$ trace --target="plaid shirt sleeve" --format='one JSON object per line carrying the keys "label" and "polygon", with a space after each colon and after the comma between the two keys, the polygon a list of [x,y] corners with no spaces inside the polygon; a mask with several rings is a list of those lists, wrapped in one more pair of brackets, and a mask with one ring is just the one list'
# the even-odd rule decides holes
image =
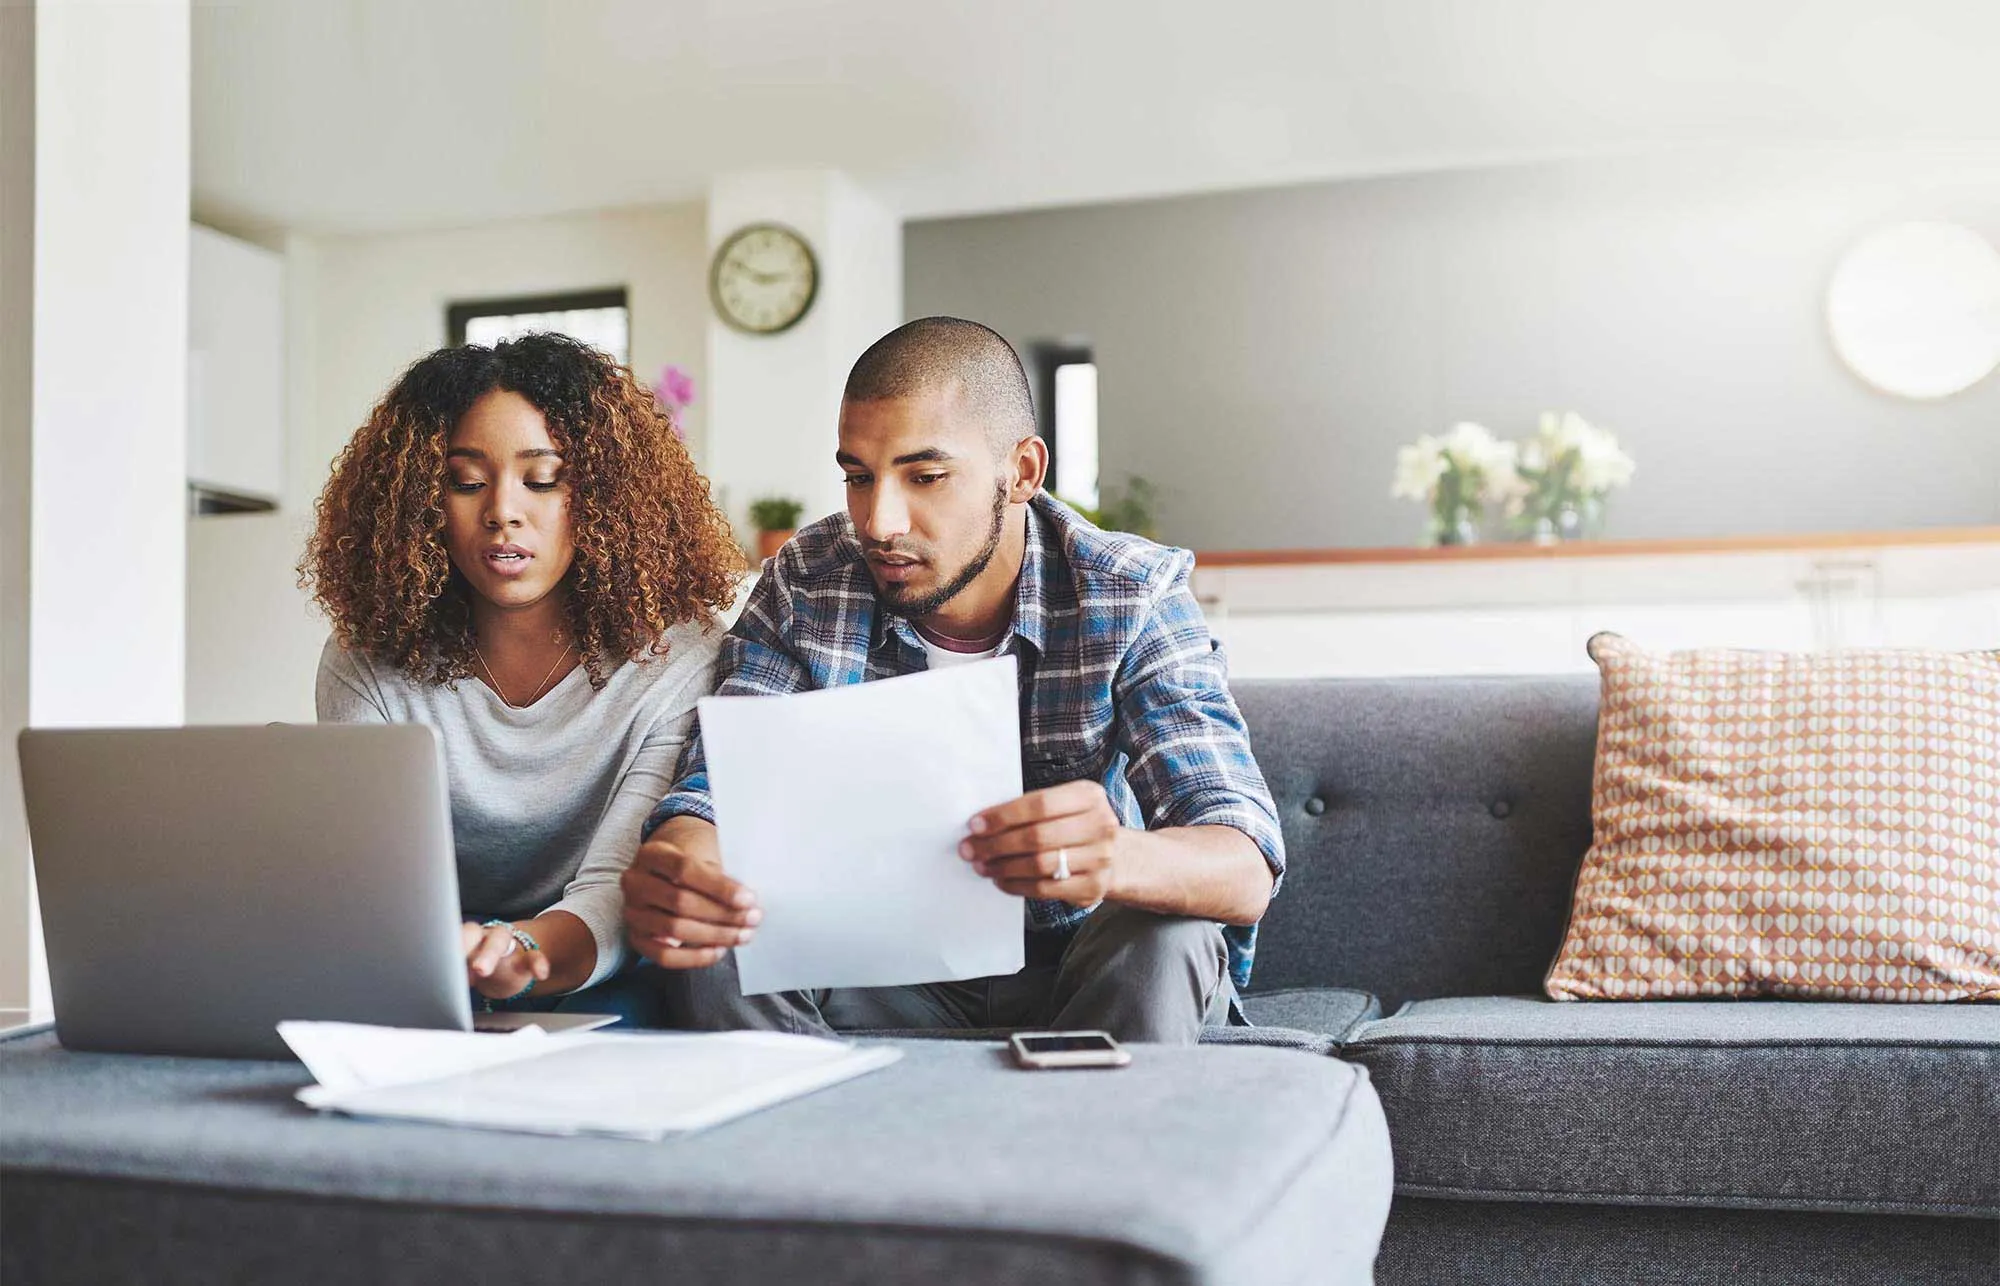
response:
{"label": "plaid shirt sleeve", "polygon": [[1282,880],[1285,861],[1281,831],[1269,789],[1251,753],[1247,729],[1227,686],[1227,666],[1219,644],[1212,637],[1188,583],[1192,558],[1183,554],[1181,566],[1161,591],[1121,665],[1114,685],[1119,743],[1128,758],[1127,778],[1150,827],[1225,825],[1246,834],[1262,852],[1276,880]]}
{"label": "plaid shirt sleeve", "polygon": [[[787,646],[784,625],[788,595],[775,559],[754,589],[738,620],[719,645],[716,696],[780,695],[807,691],[813,686],[806,667]],[[641,832],[646,837],[670,818],[693,815],[712,824],[715,819],[698,716],[683,748],[672,791],[652,810]]]}

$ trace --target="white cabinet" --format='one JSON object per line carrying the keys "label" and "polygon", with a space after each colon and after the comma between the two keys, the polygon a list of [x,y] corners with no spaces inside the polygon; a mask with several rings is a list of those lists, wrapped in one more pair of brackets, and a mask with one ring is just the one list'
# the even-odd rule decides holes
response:
{"label": "white cabinet", "polygon": [[1639,545],[1604,556],[1546,559],[1531,550],[1485,549],[1475,558],[1385,559],[1262,565],[1200,565],[1193,578],[1214,635],[1227,645],[1234,677],[1477,675],[1593,672],[1584,647],[1592,633],[1610,629],[1655,650],[1717,646],[1796,651],[1872,645],[1968,650],[2000,647],[2000,528],[1941,540],[1914,533],[1900,545],[1892,535],[1839,548],[1654,553]]}
{"label": "white cabinet", "polygon": [[278,254],[197,225],[190,229],[188,482],[198,491],[273,505],[285,488],[285,363],[283,259]]}

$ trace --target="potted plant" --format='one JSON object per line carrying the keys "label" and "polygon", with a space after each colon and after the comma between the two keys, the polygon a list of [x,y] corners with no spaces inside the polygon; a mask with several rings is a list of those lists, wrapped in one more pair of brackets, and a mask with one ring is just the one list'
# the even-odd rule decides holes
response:
{"label": "potted plant", "polygon": [[1476,542],[1487,501],[1508,501],[1521,484],[1516,468],[1517,448],[1514,443],[1499,441],[1489,430],[1475,423],[1461,422],[1440,438],[1425,434],[1415,444],[1400,448],[1391,495],[1423,502],[1429,507],[1428,543],[1436,545],[1468,545]]}
{"label": "potted plant", "polygon": [[752,523],[758,532],[758,555],[763,559],[774,557],[780,549],[795,533],[798,520],[804,508],[803,502],[788,497],[766,496],[753,501],[748,508]]}
{"label": "potted plant", "polygon": [[1152,541],[1158,539],[1155,511],[1157,492],[1153,484],[1142,476],[1131,475],[1123,488],[1106,489],[1096,507],[1056,496],[1093,525],[1105,531],[1130,533]]}

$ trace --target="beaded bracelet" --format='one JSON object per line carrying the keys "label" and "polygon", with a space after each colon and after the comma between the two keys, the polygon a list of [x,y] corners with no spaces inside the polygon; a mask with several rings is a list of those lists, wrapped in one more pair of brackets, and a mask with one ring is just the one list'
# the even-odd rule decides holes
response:
{"label": "beaded bracelet", "polygon": [[539,952],[541,948],[539,943],[528,931],[508,921],[493,919],[483,923],[482,927],[507,927],[518,944],[525,950]]}
{"label": "beaded bracelet", "polygon": [[[508,921],[497,919],[490,919],[482,923],[481,928],[506,927],[519,946],[526,951],[538,952],[542,949],[536,938],[527,931]],[[511,1003],[527,997],[534,991],[536,981],[531,974],[521,990],[510,996],[502,998],[501,1003]],[[484,1012],[493,1012],[495,1002],[489,997],[482,997]]]}

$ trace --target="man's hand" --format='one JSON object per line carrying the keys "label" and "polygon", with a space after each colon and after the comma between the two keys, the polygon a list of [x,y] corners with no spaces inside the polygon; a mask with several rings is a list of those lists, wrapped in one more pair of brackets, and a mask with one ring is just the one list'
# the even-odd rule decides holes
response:
{"label": "man's hand", "polygon": [[[1030,793],[976,815],[969,823],[970,836],[960,845],[960,855],[1004,892],[1028,898],[1056,900],[1087,908],[1113,896],[1126,832],[1099,781],[1077,781]],[[1066,865],[1068,878],[1056,879]]]}
{"label": "man's hand", "polygon": [[462,946],[466,956],[469,984],[481,995],[492,1000],[505,1000],[519,995],[531,981],[538,984],[547,980],[550,974],[550,965],[544,952],[525,950],[513,935],[511,925],[502,924],[486,927],[466,921],[461,928]]}
{"label": "man's hand", "polygon": [[703,968],[719,962],[728,949],[750,942],[762,915],[752,891],[723,873],[712,825],[692,818],[678,818],[660,827],[641,849],[620,880],[625,902],[624,920],[632,948],[660,967],[675,969]]}

